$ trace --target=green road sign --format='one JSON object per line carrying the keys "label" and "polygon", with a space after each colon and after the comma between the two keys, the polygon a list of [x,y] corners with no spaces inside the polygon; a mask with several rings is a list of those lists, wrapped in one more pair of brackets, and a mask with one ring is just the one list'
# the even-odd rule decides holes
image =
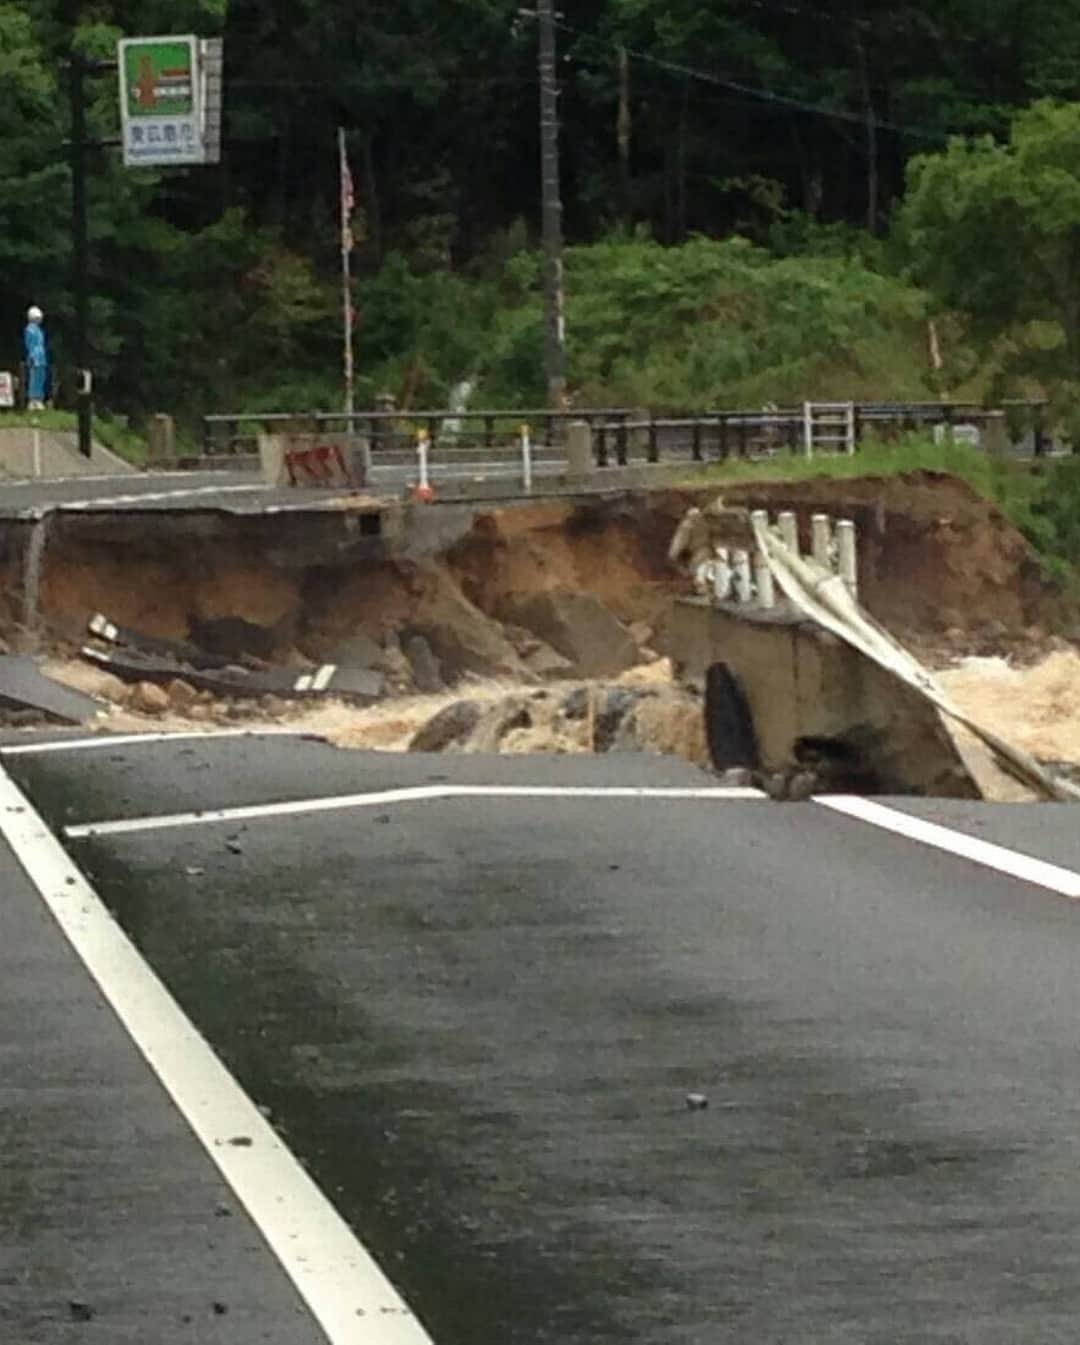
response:
{"label": "green road sign", "polygon": [[120,91],[124,162],[132,167],[203,163],[202,84],[199,60],[200,43],[194,36],[123,39],[119,44]]}

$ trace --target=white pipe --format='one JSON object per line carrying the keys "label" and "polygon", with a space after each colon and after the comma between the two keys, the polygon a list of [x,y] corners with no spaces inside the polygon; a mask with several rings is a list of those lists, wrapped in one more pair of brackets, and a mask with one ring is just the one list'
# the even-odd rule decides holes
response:
{"label": "white pipe", "polygon": [[851,520],[841,519],[836,524],[836,537],[838,557],[838,572],[852,599],[857,601],[858,593],[857,552],[855,523]]}
{"label": "white pipe", "polygon": [[733,583],[736,601],[741,604],[749,604],[753,598],[753,590],[750,557],[746,550],[741,549],[734,552],[733,563]]}
{"label": "white pipe", "polygon": [[419,489],[425,493],[430,489],[429,472],[429,445],[426,432],[420,431],[417,436],[417,445],[419,480]]}
{"label": "white pipe", "polygon": [[522,461],[522,484],[525,492],[531,492],[533,480],[531,441],[529,427],[523,424],[520,429],[520,441]]}
{"label": "white pipe", "polygon": [[40,431],[35,425],[32,432],[33,474],[34,478],[40,478],[42,474],[41,448]]}
{"label": "white pipe", "polygon": [[825,514],[817,513],[812,516],[811,524],[812,534],[812,556],[814,561],[824,569],[830,569],[831,535],[831,525],[829,517]]}
{"label": "white pipe", "polygon": [[804,402],[803,407],[804,452],[807,458],[811,458],[813,454],[813,440],[814,434],[812,405],[808,402]]}
{"label": "white pipe", "polygon": [[785,511],[778,515],[778,525],[781,537],[788,550],[797,556],[799,552],[799,537],[797,517],[793,511]]}
{"label": "white pipe", "polygon": [[753,575],[758,604],[762,609],[771,610],[775,608],[776,602],[774,585],[772,573],[768,560],[764,553],[759,549],[754,552],[753,563]]}

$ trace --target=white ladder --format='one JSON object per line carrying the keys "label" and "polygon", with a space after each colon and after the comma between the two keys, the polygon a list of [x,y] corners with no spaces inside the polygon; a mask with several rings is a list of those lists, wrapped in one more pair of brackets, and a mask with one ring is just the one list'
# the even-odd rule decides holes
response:
{"label": "white ladder", "polygon": [[803,402],[803,434],[805,456],[812,457],[816,449],[839,450],[851,455],[855,453],[856,443],[854,402]]}

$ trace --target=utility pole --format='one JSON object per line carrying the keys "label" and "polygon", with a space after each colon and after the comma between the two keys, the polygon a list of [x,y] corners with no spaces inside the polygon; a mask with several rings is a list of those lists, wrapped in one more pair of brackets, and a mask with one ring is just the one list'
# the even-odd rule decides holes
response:
{"label": "utility pole", "polygon": [[88,352],[88,308],[89,304],[88,255],[88,228],[86,186],[86,133],[85,78],[87,63],[80,52],[72,51],[70,65],[73,271],[72,280],[74,298],[77,413],[78,423],[78,443],[80,454],[89,459],[92,452],[92,394]]}
{"label": "utility pole", "polygon": [[537,0],[539,40],[540,132],[542,210],[542,234],[544,257],[545,372],[549,407],[554,410],[564,409],[566,380],[562,210],[559,162],[558,91],[556,61],[556,45],[553,0]]}

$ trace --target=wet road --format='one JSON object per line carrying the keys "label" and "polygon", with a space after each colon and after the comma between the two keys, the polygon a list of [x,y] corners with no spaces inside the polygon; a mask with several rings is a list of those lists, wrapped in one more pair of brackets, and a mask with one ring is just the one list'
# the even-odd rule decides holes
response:
{"label": "wet road", "polygon": [[[714,782],[682,763],[627,757],[588,759],[424,758],[338,752],[314,741],[234,738],[5,756],[4,766],[66,842],[72,856],[183,1009],[400,1290],[439,1345],[736,1342],[1072,1342],[1080,1306],[1079,910],[1059,893],[1080,863],[1075,813],[1063,805],[1029,808],[895,801],[889,814],[945,828],[938,848],[827,807],[710,796]],[[68,1341],[71,1328],[34,1320],[17,1294],[13,1340]],[[994,845],[1056,865],[1025,881],[996,869]],[[27,890],[9,883],[7,948],[28,937]],[[155,1231],[193,1249],[183,1274],[197,1277],[201,1231],[178,1222]],[[32,1237],[28,1265],[10,1273],[41,1287],[56,1268]],[[0,1247],[28,1217],[17,1196],[0,1200]],[[273,1339],[254,1308],[223,1340]],[[256,1303],[273,1268],[262,1261],[236,1270]],[[989,842],[978,861],[952,852],[951,836]],[[133,1196],[126,1229],[114,1219],[112,1237],[155,1217]],[[48,1173],[55,1158],[44,1139],[25,1162]],[[111,1061],[128,1049],[120,1039],[101,1048]],[[101,1315],[102,1339],[127,1340]],[[271,1291],[295,1312],[283,1279]]]}
{"label": "wet road", "polygon": [[[335,508],[348,491],[340,487],[306,487],[302,490],[288,487],[267,487],[253,470],[195,470],[0,482],[0,518],[34,518],[50,510],[86,512],[148,510],[211,510],[242,514]],[[475,460],[433,461],[431,478],[437,486],[440,481],[482,477],[519,478],[521,464],[511,455],[495,458],[479,456]],[[376,464],[371,475],[371,493],[396,498],[417,478],[416,464],[409,462]],[[535,477],[555,475],[564,468],[562,460],[550,455],[534,463]]]}

